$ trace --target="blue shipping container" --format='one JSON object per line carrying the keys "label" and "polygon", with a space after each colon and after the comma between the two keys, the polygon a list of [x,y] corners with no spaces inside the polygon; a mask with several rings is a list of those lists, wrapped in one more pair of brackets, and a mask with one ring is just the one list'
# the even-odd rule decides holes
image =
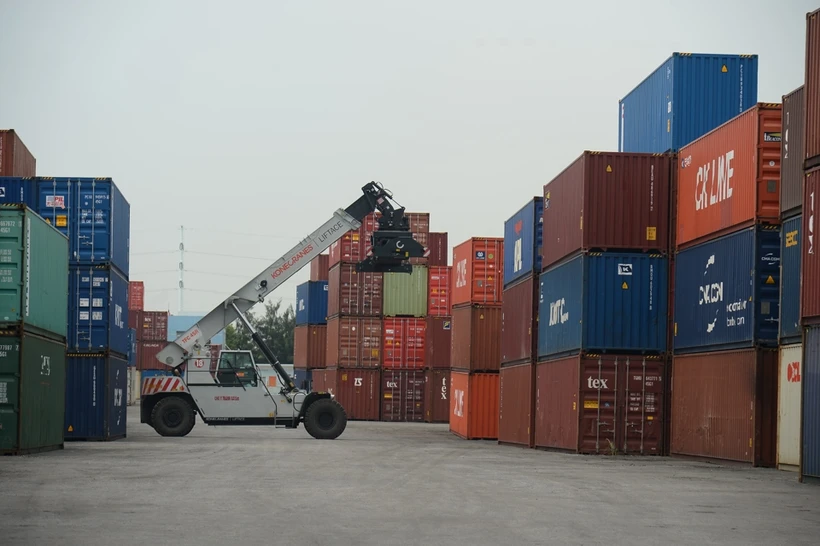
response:
{"label": "blue shipping container", "polygon": [[303,369],[295,368],[294,371],[294,382],[297,387],[298,388],[309,391],[311,390],[312,380],[312,370]]}
{"label": "blue shipping container", "polygon": [[504,223],[504,287],[508,286],[532,273],[541,271],[541,249],[543,237],[542,227],[543,223],[543,197],[536,196]]}
{"label": "blue shipping container", "polygon": [[70,265],[69,272],[68,351],[100,352],[111,351],[127,358],[130,347],[129,330],[127,323],[127,313],[128,281],[115,269],[96,266],[84,266]]}
{"label": "blue shipping container", "polygon": [[659,153],[677,150],[745,111],[757,103],[758,87],[758,55],[725,55],[674,53],[668,59],[619,102],[619,125],[618,152]]}
{"label": "blue shipping container", "polygon": [[541,274],[540,281],[538,337],[538,358],[571,354],[579,351],[592,352],[657,353],[665,352],[667,335],[668,258],[657,254],[611,252],[582,254]]}
{"label": "blue shipping container", "polygon": [[34,178],[4,177],[0,177],[0,204],[11,204],[22,203],[26,205],[34,211],[37,211],[37,204],[36,183]]}
{"label": "blue shipping container", "polygon": [[68,354],[66,364],[66,379],[65,440],[115,440],[126,436],[127,376],[127,362],[122,359],[101,354]]}
{"label": "blue shipping container", "polygon": [[[186,332],[203,317],[201,315],[169,315],[168,320],[168,332],[167,341],[175,341],[178,337]],[[223,329],[211,338],[211,344],[224,344],[225,338]]]}
{"label": "blue shipping container", "polygon": [[296,291],[296,303],[295,325],[319,325],[326,324],[328,305],[328,281],[308,281],[297,286]]}
{"label": "blue shipping container", "polygon": [[174,374],[170,368],[158,370],[149,369],[140,371],[140,381],[143,381],[145,378],[163,376],[171,376]]}
{"label": "blue shipping container", "polygon": [[781,240],[781,284],[780,317],[779,323],[781,340],[798,343],[801,337],[800,320],[800,279],[802,214],[783,222]]}
{"label": "blue shipping container", "polygon": [[49,178],[37,177],[38,204],[36,209],[39,214],[68,236],[70,247],[70,261],[79,264],[100,264],[111,263],[128,278],[129,273],[130,217],[130,205],[110,178],[99,179],[89,178]]}
{"label": "blue shipping container", "polygon": [[131,367],[136,366],[136,329],[129,329],[128,336],[129,334],[129,341],[128,364]]}
{"label": "blue shipping container", "polygon": [[723,350],[756,346],[777,346],[780,290],[780,226],[761,226],[744,230],[691,248],[678,253],[675,261],[674,352],[693,352],[705,350]]}
{"label": "blue shipping container", "polygon": [[805,329],[803,362],[802,387],[802,453],[801,476],[808,476],[820,478],[820,326],[814,326]]}

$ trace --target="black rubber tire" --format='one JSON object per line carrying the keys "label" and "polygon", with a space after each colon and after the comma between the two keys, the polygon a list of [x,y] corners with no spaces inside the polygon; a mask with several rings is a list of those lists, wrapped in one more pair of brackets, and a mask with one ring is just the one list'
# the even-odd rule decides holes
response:
{"label": "black rubber tire", "polygon": [[312,403],[305,414],[304,422],[307,432],[313,437],[317,439],[334,439],[340,436],[346,427],[347,421],[347,416],[343,407],[335,399],[323,398]]}
{"label": "black rubber tire", "polygon": [[151,414],[151,422],[154,429],[161,435],[167,437],[182,437],[187,435],[191,431],[195,424],[195,412],[187,400],[177,396],[172,396],[161,399],[154,407]]}

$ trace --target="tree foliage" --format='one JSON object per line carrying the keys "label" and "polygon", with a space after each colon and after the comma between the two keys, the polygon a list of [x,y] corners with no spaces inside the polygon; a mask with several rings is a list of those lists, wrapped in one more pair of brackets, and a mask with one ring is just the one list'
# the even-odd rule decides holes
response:
{"label": "tree foliage", "polygon": [[[283,310],[281,300],[274,303],[269,301],[265,303],[264,311],[258,316],[248,313],[248,319],[281,363],[293,363],[295,317],[295,313],[291,304]],[[225,342],[228,348],[235,349],[251,350],[257,363],[267,363],[268,361],[253,341],[250,332],[238,321],[225,328]]]}

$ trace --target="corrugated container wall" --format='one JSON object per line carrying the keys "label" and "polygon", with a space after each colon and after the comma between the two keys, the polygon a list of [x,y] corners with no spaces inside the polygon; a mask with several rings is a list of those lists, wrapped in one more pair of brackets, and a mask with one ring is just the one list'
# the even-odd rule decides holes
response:
{"label": "corrugated container wall", "polygon": [[86,265],[80,266],[71,265],[69,269],[68,282],[69,286],[68,317],[68,336],[67,345],[69,351],[99,352],[110,351],[126,356],[128,349],[127,300],[128,280],[114,269]]}
{"label": "corrugated container wall", "polygon": [[318,392],[331,392],[346,411],[349,420],[379,420],[380,414],[380,386],[381,370],[377,369],[328,369],[322,370],[316,369],[312,375],[313,389]]}
{"label": "corrugated container wall", "polygon": [[38,202],[36,188],[36,180],[32,178],[20,178],[2,177],[0,180],[0,204],[23,204],[36,211]]}
{"label": "corrugated container wall", "polygon": [[777,440],[777,466],[782,470],[795,470],[799,469],[800,449],[801,403],[802,385],[801,379],[803,346],[799,344],[781,346],[779,359]]}
{"label": "corrugated container wall", "polygon": [[157,358],[158,353],[168,344],[164,341],[140,341],[138,345],[139,360],[137,366],[138,370],[165,370],[172,371],[169,367],[160,362]]}
{"label": "corrugated container wall", "polygon": [[130,328],[128,329],[129,341],[128,364],[129,367],[135,367],[137,364],[137,344],[136,329]]}
{"label": "corrugated container wall", "polygon": [[532,273],[541,271],[541,249],[543,237],[542,221],[544,201],[541,196],[536,196],[504,223],[504,286],[506,287]]}
{"label": "corrugated container wall", "polygon": [[[407,216],[412,237],[425,248],[429,248],[430,213],[408,212],[404,214]],[[409,262],[414,265],[428,265],[428,257],[421,257],[417,258],[410,258]],[[377,213],[377,218],[381,215]]]}
{"label": "corrugated container wall", "polygon": [[9,330],[0,333],[0,454],[22,454],[62,448],[65,399],[65,344],[27,333]]}
{"label": "corrugated container wall", "polygon": [[676,219],[676,241],[678,248],[685,248],[757,223],[778,223],[780,214],[780,165],[782,118],[781,104],[759,104],[699,139],[681,148],[678,161],[678,185]]}
{"label": "corrugated container wall", "polygon": [[312,382],[312,378],[313,370],[300,368],[296,367],[294,370],[293,379],[296,386],[301,389],[309,392],[313,391]]}
{"label": "corrugated container wall", "polygon": [[538,276],[531,275],[516,284],[505,288],[502,305],[501,346],[501,364],[525,361],[533,362],[537,350],[538,316]]}
{"label": "corrugated container wall", "polygon": [[758,55],[704,54],[680,53],[676,52],[624,97],[619,101],[618,152],[660,153],[676,150],[706,133],[754,105],[758,99]]}
{"label": "corrugated container wall", "polygon": [[756,466],[774,466],[776,461],[777,387],[777,371],[778,351],[774,349],[751,349],[674,356],[672,374],[671,441],[671,454],[721,459],[750,463]]}
{"label": "corrugated container wall", "polygon": [[781,287],[780,302],[779,335],[781,342],[792,342],[799,341],[802,334],[800,326],[800,291],[801,281],[800,276],[802,216],[798,215],[783,222],[781,237],[781,276],[780,283]]}
{"label": "corrugated container wall", "polygon": [[340,263],[356,263],[361,261],[365,258],[370,246],[370,238],[378,226],[375,214],[370,214],[362,220],[362,225],[356,230],[348,231],[343,237],[330,245],[328,265],[331,268]]}
{"label": "corrugated container wall", "polygon": [[372,368],[379,367],[381,363],[382,323],[381,318],[361,317],[336,317],[328,320],[327,329],[327,349],[326,358],[328,367],[365,368]]}
{"label": "corrugated container wall", "polygon": [[0,129],[0,176],[5,177],[32,177],[36,176],[36,160],[20,138],[14,129]]}
{"label": "corrugated container wall", "polygon": [[668,251],[669,194],[672,157],[667,155],[604,153],[587,151],[556,177],[544,186],[543,239],[543,264],[546,268],[581,250]]}
{"label": "corrugated container wall", "polygon": [[428,284],[428,267],[423,265],[412,265],[412,273],[384,273],[382,307],[384,316],[399,316],[422,317],[427,316]]}
{"label": "corrugated container wall", "polygon": [[452,322],[451,317],[428,316],[426,319],[425,362],[426,367],[431,368],[438,368],[449,369],[451,358]]}
{"label": "corrugated container wall", "polygon": [[383,367],[394,369],[423,369],[425,365],[426,320],[422,318],[393,318],[385,317],[383,323]]}
{"label": "corrugated container wall", "polygon": [[455,247],[453,251],[453,266],[452,275],[453,290],[451,296],[453,305],[468,303],[474,303],[488,305],[498,305],[502,302],[503,280],[503,238],[472,238]]}
{"label": "corrugated container wall", "polygon": [[383,284],[383,273],[357,272],[354,264],[343,263],[332,267],[329,272],[327,316],[344,315],[371,316],[380,316],[382,312]]}
{"label": "corrugated container wall", "polygon": [[0,254],[3,266],[0,270],[0,325],[22,325],[25,330],[38,333],[47,337],[65,339],[67,333],[66,310],[68,306],[68,243],[66,238],[30,209],[21,207],[0,209]]}
{"label": "corrugated container wall", "polygon": [[143,281],[130,281],[128,291],[128,307],[129,311],[144,311],[144,303],[145,287]]}
{"label": "corrugated container wall", "polygon": [[381,382],[382,386],[381,395],[382,399],[381,406],[381,420],[393,422],[423,422],[425,415],[425,370],[393,370],[385,369],[382,373]]}
{"label": "corrugated container wall", "polygon": [[37,178],[38,213],[69,237],[70,260],[82,264],[104,264],[109,262],[127,278],[129,274],[130,238],[130,205],[114,182],[109,178],[41,178]]}
{"label": "corrugated container wall", "polygon": [[675,269],[674,352],[688,352],[748,347],[754,345],[777,346],[779,330],[780,274],[780,245],[779,226],[763,226],[756,228],[750,228],[680,252],[676,257]]}
{"label": "corrugated container wall", "polygon": [[801,246],[801,298],[800,311],[803,324],[814,324],[820,322],[820,248],[818,248],[820,228],[818,221],[818,213],[820,213],[820,168],[806,173],[804,185],[804,199],[802,233],[803,242]]}
{"label": "corrugated container wall", "polygon": [[805,147],[806,167],[811,168],[820,165],[820,9],[807,14],[806,39],[805,102],[806,111],[805,124]]}
{"label": "corrugated container wall", "polygon": [[167,340],[169,325],[169,315],[167,311],[141,311],[139,315],[137,331],[137,337],[138,341],[160,341]]}
{"label": "corrugated container wall", "polygon": [[502,367],[499,374],[499,412],[498,439],[499,443],[512,444],[533,447],[534,443],[534,362],[526,364],[506,367]]}
{"label": "corrugated container wall", "polygon": [[315,325],[326,324],[328,309],[328,281],[308,281],[297,286],[296,291],[296,302],[295,325]]}
{"label": "corrugated container wall", "polygon": [[328,281],[329,261],[329,254],[321,254],[310,261],[310,274],[309,281]]}
{"label": "corrugated container wall", "polygon": [[452,268],[449,266],[429,266],[429,273],[428,288],[429,294],[427,310],[427,314],[431,316],[450,316],[452,304],[450,295],[451,291]]}
{"label": "corrugated container wall", "polygon": [[781,158],[780,214],[783,219],[799,214],[803,198],[803,182],[804,172],[803,168],[804,154],[805,122],[805,104],[804,85],[789,94],[783,96]]}
{"label": "corrugated container wall", "polygon": [[580,255],[543,273],[540,278],[538,337],[538,359],[581,351],[605,352],[658,353],[666,351],[667,337],[668,257],[657,254],[635,253],[592,253]]}
{"label": "corrugated container wall", "polygon": [[425,413],[425,421],[429,423],[448,423],[450,410],[449,392],[450,386],[450,371],[442,369],[427,369],[425,372],[425,399],[424,403]]}
{"label": "corrugated container wall", "polygon": [[441,266],[447,266],[449,262],[449,253],[448,232],[430,232],[428,236],[428,244],[427,246],[429,251],[428,264],[430,267]]}
{"label": "corrugated container wall", "polygon": [[454,306],[452,319],[451,368],[476,372],[481,371],[496,371],[500,369],[501,357],[500,340],[502,311],[501,307],[475,306]]}
{"label": "corrugated container wall", "polygon": [[294,327],[294,366],[298,368],[312,369],[315,368],[323,368],[327,366],[327,325],[302,325]]}
{"label": "corrugated container wall", "polygon": [[450,431],[464,439],[477,439],[498,440],[498,417],[499,373],[488,373],[468,374],[467,372],[451,371],[451,378]]}
{"label": "corrugated container wall", "polygon": [[100,354],[74,354],[68,353],[67,357],[65,421],[64,436],[65,440],[114,440],[126,437],[126,418],[127,364],[125,360]]}
{"label": "corrugated container wall", "polygon": [[820,478],[820,326],[813,326],[805,329],[804,336],[803,371],[801,377],[803,384],[802,389],[802,433],[801,442],[802,456],[800,472],[801,477],[806,476]]}

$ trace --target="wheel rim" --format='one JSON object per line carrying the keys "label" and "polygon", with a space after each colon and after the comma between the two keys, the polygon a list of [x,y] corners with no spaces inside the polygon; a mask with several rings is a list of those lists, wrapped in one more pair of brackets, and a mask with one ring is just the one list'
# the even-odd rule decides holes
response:
{"label": "wheel rim", "polygon": [[317,421],[320,428],[324,430],[330,429],[335,422],[334,413],[327,411],[321,413],[318,417]]}
{"label": "wheel rim", "polygon": [[182,412],[177,409],[171,409],[163,413],[163,421],[166,426],[171,427],[176,427],[180,425],[183,419]]}

